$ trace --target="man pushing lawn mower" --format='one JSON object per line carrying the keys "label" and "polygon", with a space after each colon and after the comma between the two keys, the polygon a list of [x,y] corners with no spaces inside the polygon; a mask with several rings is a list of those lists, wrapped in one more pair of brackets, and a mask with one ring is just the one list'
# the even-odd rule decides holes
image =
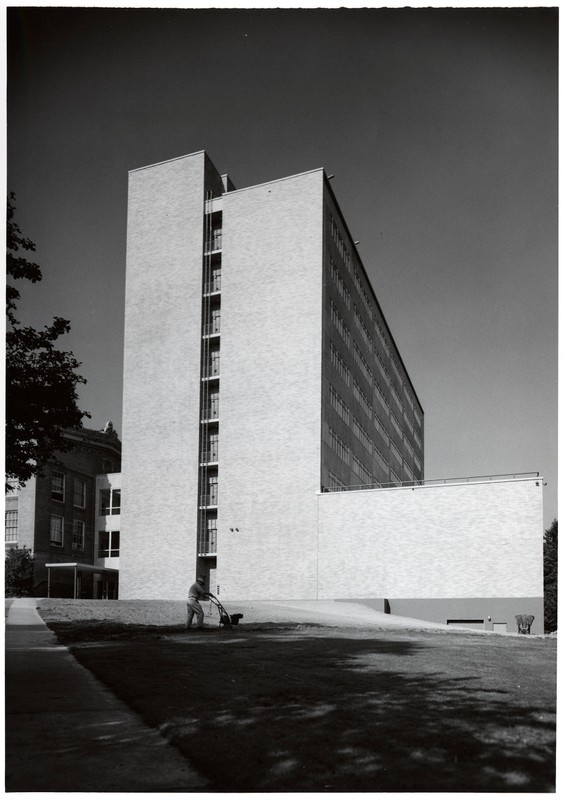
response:
{"label": "man pushing lawn mower", "polygon": [[205,582],[202,577],[198,577],[195,583],[190,587],[187,605],[187,617],[186,630],[192,630],[191,625],[195,613],[196,616],[196,630],[200,630],[204,629],[204,613],[199,601],[202,599],[209,599],[211,603],[217,607],[219,614],[219,625],[228,628],[237,624],[244,614],[237,614],[229,615],[226,610],[220,602],[213,594],[205,592],[203,588]]}
{"label": "man pushing lawn mower", "polygon": [[190,630],[194,614],[196,615],[196,629],[203,629],[204,625],[204,613],[199,601],[202,599],[206,599],[209,595],[204,591],[203,587],[205,582],[202,577],[198,577],[196,581],[190,588],[187,603],[187,618],[186,629]]}

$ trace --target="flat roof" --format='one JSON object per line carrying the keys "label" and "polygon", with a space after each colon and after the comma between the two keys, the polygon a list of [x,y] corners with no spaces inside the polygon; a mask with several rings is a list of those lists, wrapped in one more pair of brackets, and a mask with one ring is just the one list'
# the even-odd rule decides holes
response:
{"label": "flat roof", "polygon": [[62,562],[60,563],[46,563],[44,567],[49,568],[77,569],[78,571],[98,573],[103,572],[112,572],[119,573],[118,569],[106,567],[100,567],[93,565],[76,562]]}

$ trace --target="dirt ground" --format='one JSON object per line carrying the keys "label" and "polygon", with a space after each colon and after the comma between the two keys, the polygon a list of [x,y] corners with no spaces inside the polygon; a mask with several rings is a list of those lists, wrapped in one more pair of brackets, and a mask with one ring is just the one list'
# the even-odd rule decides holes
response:
{"label": "dirt ground", "polygon": [[556,639],[548,637],[486,635],[403,625],[367,625],[355,615],[350,623],[316,625],[294,620],[276,621],[269,614],[248,614],[237,628],[227,630],[214,626],[202,633],[184,631],[178,619],[160,619],[159,625],[143,624],[139,615],[133,624],[95,618],[77,620],[53,605],[40,611],[79,660],[147,722],[162,733],[208,781],[208,792],[387,792],[554,792],[555,774]]}

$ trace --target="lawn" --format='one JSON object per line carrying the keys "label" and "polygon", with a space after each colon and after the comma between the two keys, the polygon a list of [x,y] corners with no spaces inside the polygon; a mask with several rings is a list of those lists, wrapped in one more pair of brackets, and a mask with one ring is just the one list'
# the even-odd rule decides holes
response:
{"label": "lawn", "polygon": [[201,633],[151,628],[49,623],[78,659],[150,725],[158,729],[209,782],[206,792],[554,792],[555,775],[556,639],[428,631],[370,630],[305,626],[252,626]]}

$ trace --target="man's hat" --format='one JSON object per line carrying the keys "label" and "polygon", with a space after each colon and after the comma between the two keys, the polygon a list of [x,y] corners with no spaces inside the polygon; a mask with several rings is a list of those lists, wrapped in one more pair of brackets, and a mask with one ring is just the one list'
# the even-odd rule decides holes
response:
{"label": "man's hat", "polygon": [[197,582],[204,584],[205,583],[204,578],[200,577],[198,577],[197,580]]}

